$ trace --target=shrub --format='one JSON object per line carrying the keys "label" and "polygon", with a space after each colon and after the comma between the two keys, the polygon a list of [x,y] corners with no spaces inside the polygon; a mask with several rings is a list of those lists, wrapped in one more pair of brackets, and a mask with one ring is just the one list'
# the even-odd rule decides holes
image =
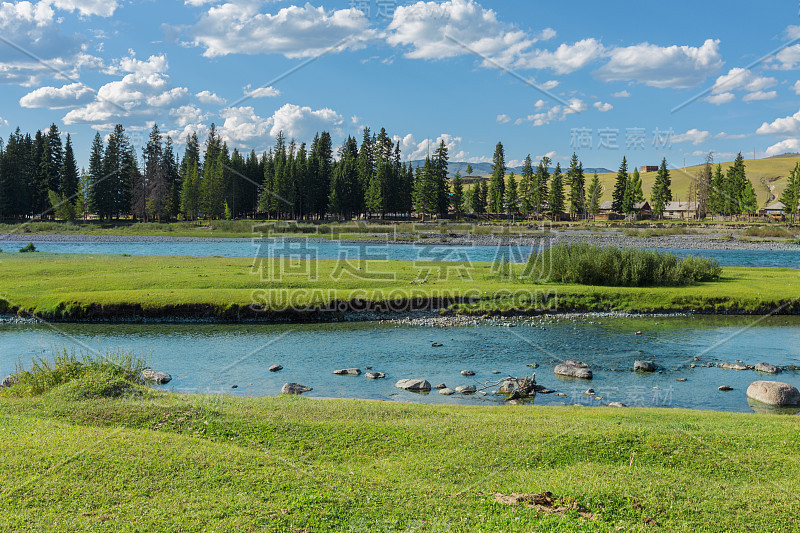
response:
{"label": "shrub", "polygon": [[680,259],[673,254],[643,249],[621,249],[614,247],[605,247],[584,243],[560,244],[529,257],[527,271],[545,272],[543,281],[590,285],[635,287],[648,286],[684,286],[699,282],[719,279],[722,269],[716,260],[691,256]]}
{"label": "shrub", "polygon": [[791,238],[795,236],[791,231],[786,228],[780,227],[752,227],[743,231],[744,236],[767,238]]}
{"label": "shrub", "polygon": [[22,253],[26,253],[37,252],[37,250],[33,243],[29,243],[29,244],[21,248],[20,248],[19,252]]}

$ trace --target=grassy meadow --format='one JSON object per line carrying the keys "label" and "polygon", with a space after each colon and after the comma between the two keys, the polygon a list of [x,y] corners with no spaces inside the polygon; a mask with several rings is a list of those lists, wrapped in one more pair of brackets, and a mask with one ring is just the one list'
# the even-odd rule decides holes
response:
{"label": "grassy meadow", "polygon": [[546,278],[549,273],[530,271],[533,279],[522,282],[519,277],[526,274],[524,264],[506,264],[503,268],[487,263],[459,263],[372,261],[347,264],[332,259],[288,265],[285,261],[236,258],[213,258],[0,253],[0,308],[55,319],[102,318],[103,310],[128,306],[155,316],[181,313],[181,307],[200,306],[218,316],[257,304],[268,311],[321,306],[357,300],[373,303],[442,298],[452,311],[467,313],[525,312],[540,310],[699,311],[724,313],[731,311],[766,313],[784,304],[797,311],[796,299],[800,296],[800,274],[794,269],[724,267],[720,279],[678,287],[612,287],[534,281]]}

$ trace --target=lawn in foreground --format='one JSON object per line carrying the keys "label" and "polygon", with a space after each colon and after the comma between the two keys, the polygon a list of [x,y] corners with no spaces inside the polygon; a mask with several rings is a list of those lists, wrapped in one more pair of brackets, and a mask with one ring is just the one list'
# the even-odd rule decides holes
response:
{"label": "lawn in foreground", "polygon": [[[359,299],[369,302],[401,301],[412,298],[475,298],[469,303],[443,303],[453,311],[475,313],[542,310],[698,311],[717,312],[739,311],[768,313],[785,304],[784,310],[797,312],[800,293],[800,271],[791,269],[749,268],[724,267],[721,280],[682,287],[600,287],[566,284],[523,283],[515,278],[522,273],[523,265],[508,265],[510,276],[504,279],[493,265],[485,263],[468,264],[431,262],[370,261],[344,263],[336,260],[290,263],[277,260],[259,260],[255,265],[251,259],[45,254],[0,253],[0,310],[16,309],[50,318],[90,318],[108,307],[129,306],[168,315],[181,306],[205,306],[218,315],[232,309],[246,309],[254,303],[271,310],[325,306],[332,302]],[[97,307],[94,315],[88,313],[91,306]]]}
{"label": "lawn in foreground", "polygon": [[[358,531],[796,531],[800,503],[796,496],[800,439],[796,417],[684,411],[597,408],[493,407],[455,407],[355,401],[325,401],[286,397],[255,399],[158,393],[138,398],[69,401],[56,390],[37,398],[0,398],[0,530],[61,531]],[[546,492],[563,502],[577,501],[596,517],[583,519],[575,511],[557,515],[496,502],[494,494]]]}

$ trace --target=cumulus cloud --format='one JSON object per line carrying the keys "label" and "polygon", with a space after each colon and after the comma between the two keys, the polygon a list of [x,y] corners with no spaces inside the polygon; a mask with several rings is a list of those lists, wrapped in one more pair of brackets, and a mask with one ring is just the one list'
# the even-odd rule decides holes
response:
{"label": "cumulus cloud", "polygon": [[407,58],[422,59],[445,59],[474,53],[458,43],[464,43],[470,50],[508,65],[520,51],[530,48],[536,41],[554,38],[556,32],[548,27],[537,36],[533,36],[499,20],[495,11],[484,8],[473,0],[449,0],[441,3],[420,1],[410,5],[397,7],[388,28],[387,42],[393,46],[405,46],[411,48],[405,54]]}
{"label": "cumulus cloud", "polygon": [[611,94],[612,97],[621,98],[629,98],[632,94],[626,90],[622,90]]}
{"label": "cumulus cloud", "polygon": [[720,105],[734,101],[736,97],[734,93],[726,92],[727,93],[715,94],[709,95],[705,100],[715,105]]}
{"label": "cumulus cloud", "polygon": [[796,138],[789,138],[791,139],[786,139],[767,148],[766,155],[769,156],[780,155],[786,153],[795,153],[800,152],[800,139]]}
{"label": "cumulus cloud", "polygon": [[791,134],[800,132],[800,110],[798,112],[790,116],[776,119],[771,123],[764,122],[761,127],[759,127],[756,133],[761,134]]}
{"label": "cumulus cloud", "polygon": [[609,103],[605,103],[600,101],[596,101],[593,105],[598,111],[603,112],[607,112],[613,109],[613,105]]}
{"label": "cumulus cloud", "polygon": [[443,140],[449,152],[449,159],[453,161],[475,163],[486,162],[486,157],[474,157],[464,151],[461,147],[462,138],[448,133],[443,133],[434,139],[428,138],[417,141],[412,133],[404,136],[394,136],[395,143],[399,144],[404,159],[410,161],[420,160],[424,159],[437,148]]}
{"label": "cumulus cloud", "polygon": [[59,9],[71,12],[76,10],[83,16],[94,16],[108,17],[112,16],[118,6],[117,0],[52,0],[52,5]]}
{"label": "cumulus cloud", "polygon": [[795,93],[799,95],[800,95],[800,81],[797,81],[793,86],[792,88]]}
{"label": "cumulus cloud", "polygon": [[515,68],[551,69],[558,74],[569,74],[580,69],[602,57],[605,53],[605,48],[599,41],[593,38],[587,38],[572,44],[562,43],[555,51],[541,50],[534,50],[523,54],[514,64]]}
{"label": "cumulus cloud", "polygon": [[58,88],[49,86],[41,87],[25,95],[19,100],[19,104],[23,107],[28,108],[44,108],[57,109],[75,107],[86,104],[94,99],[94,92],[89,88],[81,83],[72,83]]}
{"label": "cumulus cloud", "polygon": [[245,94],[250,97],[255,98],[263,98],[276,97],[281,94],[279,90],[272,87],[267,87],[257,88],[250,91],[250,85],[246,85],[244,89]]}
{"label": "cumulus cloud", "polygon": [[746,102],[767,100],[771,100],[777,98],[777,91],[757,91],[750,93],[746,94],[742,99]]}
{"label": "cumulus cloud", "polygon": [[783,49],[777,53],[775,57],[781,64],[775,68],[783,70],[790,70],[795,68],[800,62],[800,44],[797,44]]}
{"label": "cumulus cloud", "polygon": [[171,87],[169,77],[166,73],[168,66],[166,55],[154,55],[143,61],[131,56],[115,62],[108,72],[123,75],[122,79],[106,83],[97,90],[96,98],[87,104],[68,112],[63,118],[64,124],[88,124],[99,127],[124,119],[152,120],[153,115],[179,105],[188,98],[189,93],[187,89],[182,87]]}
{"label": "cumulus cloud", "polygon": [[501,124],[505,124],[511,121],[511,117],[506,114],[499,114],[501,115],[497,115],[496,121]]}
{"label": "cumulus cloud", "polygon": [[281,54],[289,58],[314,57],[334,47],[338,51],[360,49],[376,37],[377,32],[369,27],[369,22],[364,13],[354,8],[328,11],[321,7],[315,7],[308,3],[301,7],[293,5],[281,9],[275,14],[258,12],[261,6],[259,2],[232,2],[210,7],[191,31],[195,45],[205,47],[204,56],[213,57],[235,54]]}
{"label": "cumulus cloud", "polygon": [[180,107],[170,110],[169,114],[173,119],[176,125],[182,128],[193,123],[202,123],[209,119],[208,115],[203,113],[201,109],[192,105],[185,105]]}
{"label": "cumulus cloud", "polygon": [[521,125],[525,123],[530,123],[535,127],[546,125],[555,122],[565,121],[568,115],[582,112],[588,109],[588,105],[583,101],[577,98],[573,98],[569,100],[569,105],[556,105],[546,110],[520,118],[515,121],[515,125]]}
{"label": "cumulus cloud", "polygon": [[679,143],[690,142],[695,145],[703,144],[712,138],[712,134],[708,131],[704,131],[694,128],[682,134],[674,135],[671,138],[672,143],[679,144]]}
{"label": "cumulus cloud", "polygon": [[610,61],[595,72],[598,78],[605,81],[633,81],[657,88],[686,88],[698,85],[709,75],[719,70],[723,64],[719,49],[719,40],[707,39],[701,47],[681,46],[676,45],[663,47],[647,43],[643,43],[627,47],[615,48],[609,51]]}
{"label": "cumulus cloud", "polygon": [[272,124],[271,136],[275,137],[281,130],[288,136],[303,139],[310,138],[316,131],[327,130],[343,125],[343,118],[339,113],[329,108],[314,110],[307,106],[300,106],[287,103],[277,110],[271,118]]}
{"label": "cumulus cloud", "polygon": [[224,98],[220,97],[214,93],[207,90],[205,90],[196,94],[195,96],[201,104],[206,104],[223,105],[227,102]]}

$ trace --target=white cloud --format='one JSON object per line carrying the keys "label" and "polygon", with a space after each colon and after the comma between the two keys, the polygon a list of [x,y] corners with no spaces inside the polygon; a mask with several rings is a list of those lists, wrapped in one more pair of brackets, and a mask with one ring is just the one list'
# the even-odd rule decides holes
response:
{"label": "white cloud", "polygon": [[463,138],[444,133],[433,139],[424,139],[420,141],[416,140],[413,134],[408,134],[405,136],[394,136],[394,141],[400,145],[401,153],[404,160],[411,161],[426,159],[430,151],[431,155],[443,140],[448,149],[450,161],[468,162],[472,163],[485,162],[483,157],[476,158],[459,148]]}
{"label": "white cloud", "polygon": [[555,151],[550,151],[545,154],[539,155],[533,158],[534,161],[540,161],[545,157],[549,158],[552,161],[556,160],[555,159],[559,158],[557,152]]}
{"label": "white cloud", "polygon": [[800,111],[791,116],[776,119],[771,123],[764,122],[761,127],[759,127],[756,133],[761,134],[791,134],[800,132]]}
{"label": "white cloud", "polygon": [[74,107],[86,104],[94,99],[94,93],[91,89],[80,83],[72,83],[59,88],[48,86],[41,87],[23,96],[19,101],[20,106],[27,108],[45,108],[56,109]]}
{"label": "white cloud", "polygon": [[707,39],[701,47],[681,46],[676,45],[665,47],[644,43],[627,47],[615,48],[609,52],[610,61],[596,71],[597,78],[606,81],[633,81],[657,88],[685,88],[698,85],[709,75],[720,69],[723,63],[719,50],[719,40]]}
{"label": "white cloud", "polygon": [[72,12],[76,10],[83,16],[90,16],[94,15],[104,17],[109,17],[113,15],[118,5],[117,0],[52,0],[52,3],[56,8]]}
{"label": "white cloud", "polygon": [[262,141],[270,136],[271,119],[263,118],[256,114],[253,107],[245,106],[247,107],[237,107],[227,108],[221,111],[220,114],[224,121],[219,130],[223,140],[229,143],[248,144],[253,141]]}
{"label": "white cloud", "polygon": [[191,105],[185,105],[171,110],[170,110],[169,114],[174,120],[176,125],[182,128],[194,123],[200,123],[205,122],[209,118],[207,114],[203,114],[201,110],[195,106]]}
{"label": "white cloud", "polygon": [[[748,69],[740,68],[733,68],[726,74],[718,77],[711,90],[712,95],[705,100],[718,105],[733,101],[735,98],[733,91],[738,90],[746,91],[748,94],[743,97],[743,101],[767,100],[777,97],[776,91],[765,92],[764,90],[775,86],[779,81],[772,77],[767,77],[759,75]],[[714,96],[719,96],[719,98],[714,98]]]}
{"label": "white cloud", "polygon": [[540,84],[540,88],[547,90],[551,90],[559,86],[560,82],[556,80],[550,80]]}
{"label": "white cloud", "polygon": [[329,130],[343,125],[343,118],[339,113],[329,108],[314,110],[307,106],[300,106],[287,103],[277,110],[270,119],[272,126],[271,134],[274,138],[281,130],[289,137],[301,139],[309,139],[316,131]]}
{"label": "white cloud", "polygon": [[783,70],[787,70],[794,69],[799,62],[800,64],[800,44],[797,44],[783,49],[777,53],[775,57],[782,64],[776,68]]}
{"label": "white cloud", "polygon": [[593,106],[601,112],[607,112],[613,109],[613,105],[609,103],[605,103],[600,101],[593,103]]}
{"label": "white cloud", "polygon": [[0,117],[0,126],[6,126],[8,125],[8,121]]}
{"label": "white cloud", "polygon": [[605,49],[601,43],[593,38],[587,38],[572,44],[562,43],[555,51],[541,50],[534,50],[521,55],[518,61],[514,63],[514,68],[526,69],[530,68],[539,69],[550,69],[559,74],[568,74],[580,69],[600,58],[605,54]]}
{"label": "white cloud", "polygon": [[244,90],[246,95],[253,98],[261,98],[276,97],[281,94],[279,90],[272,87],[267,87],[257,88],[253,90],[250,90],[250,84],[244,88]]}
{"label": "white cloud", "polygon": [[308,3],[301,7],[292,5],[281,9],[275,14],[258,12],[261,6],[259,2],[230,2],[217,6],[212,6],[193,28],[194,44],[205,48],[204,56],[213,57],[231,54],[282,54],[288,58],[311,57],[316,56],[334,47],[340,52],[347,49],[360,49],[376,37],[377,32],[369,27],[369,22],[364,13],[354,8],[328,11],[321,7],[315,7]]}
{"label": "white cloud", "polygon": [[534,106],[536,109],[540,109],[547,106],[548,103],[544,100],[543,99],[539,99],[534,105]]}
{"label": "white cloud", "polygon": [[515,121],[515,125],[520,125],[529,122],[535,127],[547,125],[553,122],[558,122],[566,120],[567,116],[571,114],[580,113],[588,109],[588,105],[583,101],[577,98],[573,98],[569,100],[569,105],[556,105],[544,111],[526,116]]}
{"label": "white cloud", "polygon": [[800,95],[800,81],[797,81],[792,87],[792,89],[796,94]]}
{"label": "white cloud", "polygon": [[712,138],[712,134],[708,131],[703,131],[693,128],[682,134],[674,135],[671,138],[672,143],[679,144],[679,143],[690,142],[695,145],[703,144]]}
{"label": "white cloud", "polygon": [[767,148],[766,155],[769,156],[780,155],[786,153],[796,153],[800,152],[800,139],[796,138],[790,138],[775,144]]}
{"label": "white cloud", "polygon": [[496,121],[501,124],[505,124],[511,121],[511,117],[506,114],[499,114],[501,115],[497,115]]}
{"label": "white cloud", "polygon": [[170,87],[169,77],[166,73],[168,66],[166,55],[151,56],[145,61],[138,60],[132,55],[117,61],[106,72],[123,75],[122,79],[107,83],[98,89],[95,100],[81,107],[69,111],[63,118],[64,124],[90,124],[96,127],[103,127],[108,124],[126,119],[130,126],[137,126],[136,119],[142,122],[152,120],[154,114],[166,112],[166,108],[178,106],[188,98],[189,92],[185,87]]}
{"label": "white cloud", "polygon": [[224,98],[220,97],[214,93],[206,90],[200,92],[195,95],[199,102],[203,104],[208,104],[223,105],[227,102]]}
{"label": "white cloud", "polygon": [[621,98],[628,98],[632,95],[627,90],[623,90],[611,94],[612,97]]}
{"label": "white cloud", "polygon": [[761,91],[757,91],[750,93],[746,94],[742,99],[746,102],[756,101],[771,100],[777,98],[777,91],[767,91],[769,92]]}
{"label": "white cloud", "polygon": [[728,92],[709,96],[704,99],[707,101],[715,105],[720,105],[731,102],[736,98],[734,93]]}

